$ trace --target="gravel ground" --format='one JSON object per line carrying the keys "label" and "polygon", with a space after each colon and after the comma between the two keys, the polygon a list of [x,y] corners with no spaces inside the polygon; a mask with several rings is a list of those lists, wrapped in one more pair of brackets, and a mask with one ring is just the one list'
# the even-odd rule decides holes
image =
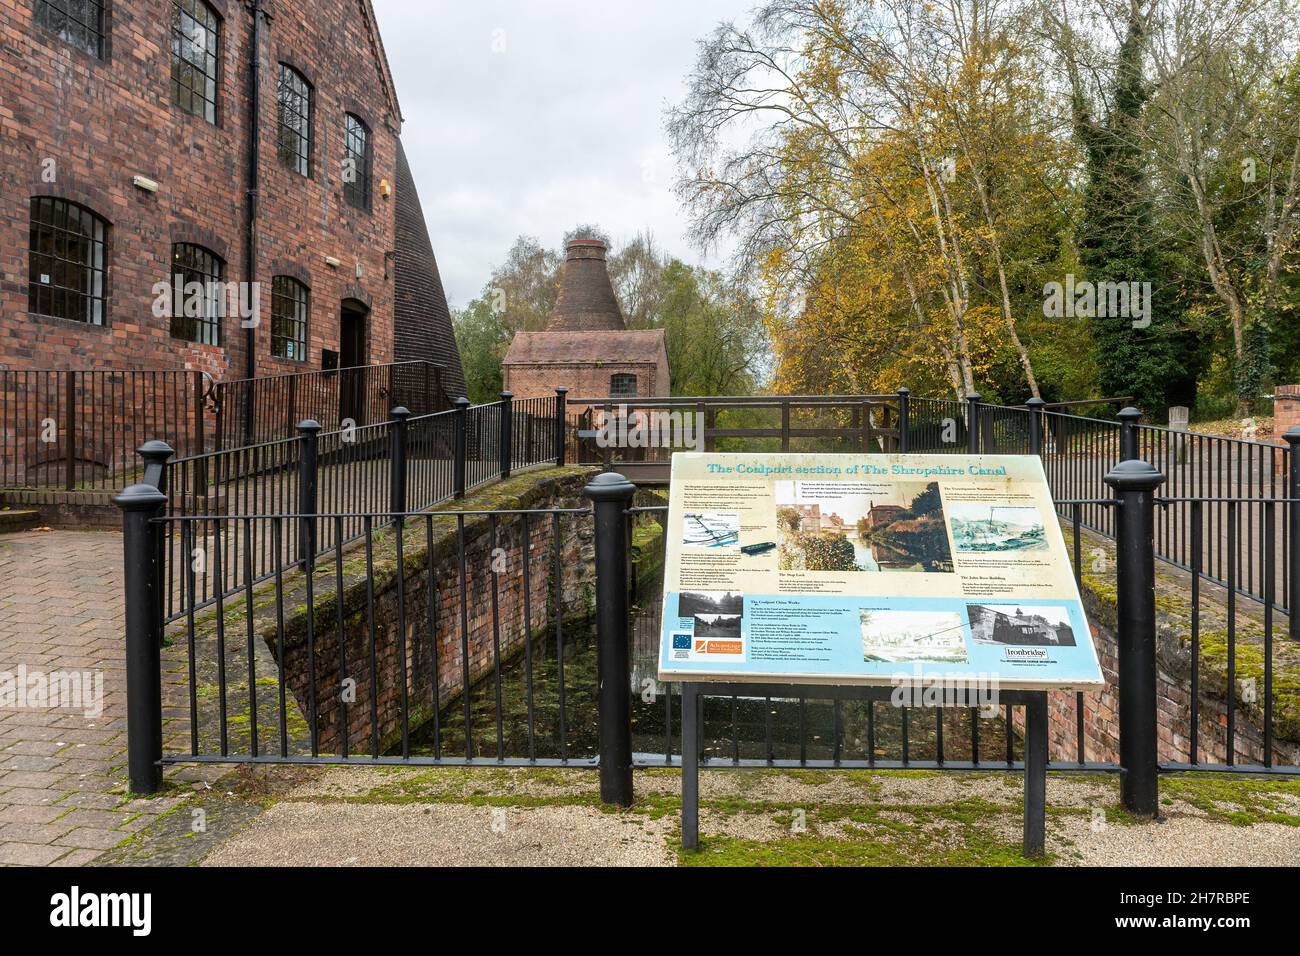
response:
{"label": "gravel ground", "polygon": [[269,810],[252,826],[208,855],[204,866],[665,866],[674,864],[664,836],[672,824],[665,819],[655,822],[642,816],[607,813],[588,807],[565,806],[519,809],[440,804],[426,805],[282,803]]}
{"label": "gravel ground", "polygon": [[1192,816],[1176,816],[1157,823],[1125,826],[1109,826],[1099,833],[1092,832],[1088,821],[1075,818],[1061,821],[1048,832],[1050,841],[1059,845],[1064,840],[1072,841],[1075,854],[1063,853],[1061,863],[1083,866],[1131,867],[1154,866],[1192,867],[1237,866],[1300,866],[1300,828],[1263,822],[1246,827],[1209,821]]}
{"label": "gravel ground", "polygon": [[[257,806],[240,829],[239,815],[200,852],[205,866],[479,865],[484,866],[671,866],[677,864],[675,803],[681,780],[676,772],[638,771],[635,781],[640,812],[606,812],[595,806],[598,777],[587,771],[432,770],[413,768],[340,768],[298,773],[291,778],[248,774],[221,797]],[[887,841],[909,859],[911,846],[960,848],[977,835],[1008,848],[1020,844],[1020,775],[997,773],[902,774],[849,772],[793,775],[768,771],[703,773],[701,835],[775,849],[771,863],[788,858],[780,843],[803,838],[792,834],[791,814],[802,807],[810,838]],[[1300,827],[1276,823],[1235,824],[1176,798],[1162,806],[1162,821],[1137,824],[1118,813],[1118,781],[1112,776],[1051,775],[1048,790],[1048,842],[1055,866],[1300,866]],[[164,833],[139,841],[127,863],[172,859]],[[1300,792],[1270,792],[1268,805],[1278,814],[1298,815]],[[883,825],[846,817],[856,807],[872,808]],[[194,840],[170,841],[194,853]],[[1242,809],[1215,801],[1218,811]]]}

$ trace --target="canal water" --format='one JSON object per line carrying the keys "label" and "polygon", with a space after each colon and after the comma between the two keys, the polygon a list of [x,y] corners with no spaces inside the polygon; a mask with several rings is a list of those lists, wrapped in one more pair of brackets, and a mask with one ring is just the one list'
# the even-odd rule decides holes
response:
{"label": "canal water", "polygon": [[[902,760],[903,721],[908,723],[908,756],[914,760],[937,760],[941,715],[944,754],[947,760],[970,760],[971,718],[967,710],[901,710],[886,703],[844,702],[837,706],[828,701],[741,697],[706,699],[704,707],[704,755],[724,759],[833,759],[838,732],[841,759]],[[564,629],[558,641],[553,627],[533,640],[529,654],[519,653],[502,663],[500,685],[492,673],[473,684],[469,697],[469,749],[473,757],[590,759],[598,754],[596,655],[594,622]],[[639,599],[631,610],[630,637],[633,750],[644,763],[663,763],[670,747],[675,764],[681,752],[679,685],[661,685],[656,678],[660,632],[662,581],[653,578],[639,583]],[[434,755],[436,734],[443,757],[466,754],[465,702],[458,696],[447,704],[437,719],[412,732],[411,749],[415,755]],[[980,719],[978,731],[980,758],[991,762],[1006,759],[1004,720]],[[1014,741],[1016,760],[1022,756],[1019,737]]]}

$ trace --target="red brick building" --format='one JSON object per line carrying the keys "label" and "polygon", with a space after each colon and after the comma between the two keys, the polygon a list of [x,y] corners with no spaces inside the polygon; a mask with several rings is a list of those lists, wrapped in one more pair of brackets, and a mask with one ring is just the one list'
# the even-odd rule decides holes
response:
{"label": "red brick building", "polygon": [[[220,380],[424,358],[448,366],[443,383],[451,397],[464,390],[445,300],[409,169],[400,155],[401,112],[371,5],[359,0],[0,0],[0,368],[194,369]],[[223,310],[209,290],[234,283],[226,301],[246,308]],[[160,297],[158,284],[182,276],[182,295]],[[194,281],[206,292],[196,299],[183,291]]]}
{"label": "red brick building", "polygon": [[628,330],[607,272],[607,245],[596,239],[576,239],[568,243],[558,299],[544,331],[516,333],[503,363],[504,387],[520,399],[554,394],[557,387],[567,387],[572,399],[606,397],[629,398],[669,395],[670,380],[664,330]]}

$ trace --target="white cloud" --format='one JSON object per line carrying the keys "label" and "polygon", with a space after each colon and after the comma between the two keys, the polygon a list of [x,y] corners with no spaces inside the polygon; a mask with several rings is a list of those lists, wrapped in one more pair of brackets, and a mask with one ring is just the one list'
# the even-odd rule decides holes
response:
{"label": "white cloud", "polygon": [[405,117],[404,138],[449,300],[458,307],[477,295],[518,234],[530,234],[555,247],[567,229],[581,222],[597,222],[618,241],[648,228],[664,249],[690,262],[705,262],[686,237],[686,218],[671,190],[677,172],[663,135],[663,108],[681,98],[697,44],[720,20],[744,17],[754,0],[616,0],[603,4],[575,4],[552,0],[478,0],[471,4],[432,4],[425,0],[373,0]]}

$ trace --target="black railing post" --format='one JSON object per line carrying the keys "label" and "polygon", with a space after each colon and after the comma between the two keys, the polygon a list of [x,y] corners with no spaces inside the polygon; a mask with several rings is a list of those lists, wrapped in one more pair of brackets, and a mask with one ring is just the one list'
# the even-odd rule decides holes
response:
{"label": "black railing post", "polygon": [[467,414],[470,400],[463,396],[456,399],[454,403],[455,411],[453,474],[453,490],[454,498],[461,499],[465,497],[466,489],[467,425]]}
{"label": "black railing post", "polygon": [[[136,450],[144,461],[142,484],[155,488],[164,495],[164,506],[168,489],[167,480],[167,463],[174,453],[173,449],[162,440],[150,440]],[[165,552],[165,535],[163,525],[155,523],[149,526],[152,539],[153,560],[159,569],[164,568]],[[157,624],[157,639],[161,647],[164,592],[159,586],[153,591],[154,609],[154,619]],[[153,517],[159,518],[164,517],[164,508],[161,504]]]}
{"label": "black railing post", "polygon": [[633,797],[631,727],[631,702],[629,684],[629,631],[627,585],[629,547],[626,514],[636,487],[616,472],[601,472],[586,486],[585,493],[593,502],[595,541],[599,739],[599,763],[601,798],[604,803],[630,807]]}
{"label": "black railing post", "polygon": [[300,440],[298,485],[299,539],[299,561],[307,570],[314,566],[317,546],[317,478],[318,436],[323,426],[311,419],[300,422],[297,428]]}
{"label": "black railing post", "polygon": [[407,508],[406,480],[407,476],[407,439],[408,419],[411,413],[405,406],[399,406],[391,410],[392,427],[390,434],[390,511],[393,516],[406,514]]}
{"label": "black railing post", "polygon": [[968,451],[973,454],[979,454],[981,447],[980,424],[980,405],[982,401],[982,397],[979,393],[973,392],[967,395],[967,439]]}
{"label": "black railing post", "polygon": [[77,446],[76,437],[76,380],[77,372],[70,370],[65,373],[65,401],[63,433],[65,444],[64,450],[65,458],[65,489],[71,491],[75,489],[76,479]]}
{"label": "black railing post", "polygon": [[566,443],[567,388],[557,387],[556,392],[555,424],[556,458],[556,467],[563,467],[566,462]]}
{"label": "black railing post", "polygon": [[206,449],[204,410],[204,380],[202,371],[193,371],[191,378],[191,384],[193,391],[193,433],[191,437],[189,455],[203,455]]}
{"label": "black railing post", "polygon": [[1138,436],[1137,425],[1141,417],[1141,413],[1136,407],[1128,406],[1116,414],[1121,426],[1120,439],[1120,461],[1127,461],[1138,460],[1140,456],[1138,444]]}
{"label": "black railing post", "polygon": [[908,453],[910,449],[910,389],[904,386],[898,390],[898,427],[899,431],[898,448],[899,453]]}
{"label": "black railing post", "polygon": [[1286,495],[1292,500],[1287,505],[1289,554],[1287,569],[1289,578],[1286,591],[1288,597],[1289,635],[1292,640],[1300,642],[1300,500],[1300,456],[1300,424],[1285,432],[1283,439],[1290,445],[1289,470]]}
{"label": "black railing post", "polygon": [[129,782],[132,793],[152,796],[161,786],[162,727],[161,677],[159,620],[156,614],[158,595],[162,589],[160,568],[156,560],[152,521],[168,500],[155,486],[138,484],[127,488],[113,500],[123,512],[125,627],[127,686],[127,729]]}
{"label": "black railing post", "polygon": [[1145,461],[1131,460],[1119,463],[1105,478],[1118,497],[1117,536],[1117,646],[1121,787],[1123,805],[1132,813],[1152,817],[1158,812],[1157,718],[1154,522],[1155,502],[1154,492],[1164,483],[1166,477]]}
{"label": "black railing post", "polygon": [[509,391],[502,391],[501,396],[501,412],[499,432],[499,452],[501,475],[503,481],[511,476],[513,454],[513,436],[512,432],[513,424],[513,394]]}
{"label": "black railing post", "polygon": [[1047,766],[1049,762],[1047,696],[1045,692],[1031,694],[1025,704],[1024,782],[1023,849],[1025,856],[1033,858],[1042,857],[1045,851],[1046,790]]}
{"label": "black railing post", "polygon": [[1029,410],[1029,454],[1041,456],[1043,452],[1043,420],[1042,413],[1046,403],[1043,399],[1035,397],[1026,401],[1026,406]]}

